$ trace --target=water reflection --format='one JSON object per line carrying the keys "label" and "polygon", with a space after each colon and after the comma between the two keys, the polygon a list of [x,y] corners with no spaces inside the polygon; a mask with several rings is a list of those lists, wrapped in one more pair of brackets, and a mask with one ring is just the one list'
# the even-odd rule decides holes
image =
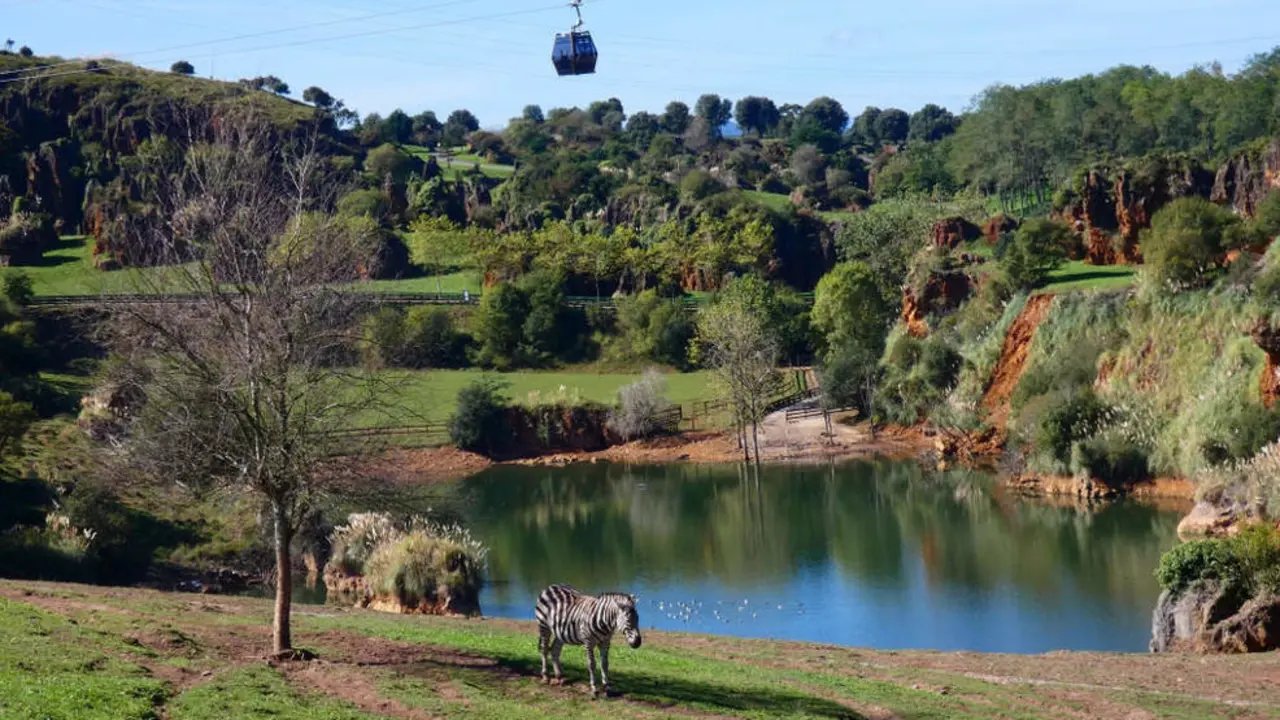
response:
{"label": "water reflection", "polygon": [[586,590],[625,589],[640,593],[644,626],[879,647],[1034,652],[1056,649],[1144,650],[1158,588],[1152,573],[1161,552],[1174,543],[1178,514],[1137,505],[1112,505],[1094,511],[1018,500],[996,491],[987,477],[971,473],[931,474],[913,463],[880,462],[827,467],[769,467],[759,472],[728,466],[635,466],[585,465],[562,468],[497,467],[452,487],[461,516],[490,547],[492,585],[481,599],[485,614],[529,618],[537,591],[550,582],[567,582]]}

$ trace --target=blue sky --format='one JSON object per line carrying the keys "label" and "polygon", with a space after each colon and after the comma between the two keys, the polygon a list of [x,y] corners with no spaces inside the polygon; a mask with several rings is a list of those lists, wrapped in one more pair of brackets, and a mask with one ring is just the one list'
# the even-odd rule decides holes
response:
{"label": "blue sky", "polygon": [[310,84],[320,85],[362,113],[372,112],[471,109],[486,127],[502,126],[528,102],[549,107],[579,105],[616,95],[628,110],[659,111],[672,98],[691,102],[705,91],[736,99],[749,93],[802,104],[819,95],[835,96],[853,115],[869,104],[913,110],[930,101],[961,111],[975,94],[996,81],[1017,84],[1102,70],[1120,63],[1149,64],[1171,73],[1216,60],[1232,72],[1250,55],[1280,45],[1280,3],[1275,0],[908,0],[872,3],[861,0],[736,0],[584,0],[584,16],[602,52],[597,75],[562,79],[554,74],[549,57],[553,34],[573,23],[572,10],[560,0],[0,0],[0,33],[43,54],[71,56],[112,55],[158,69],[185,58],[203,75],[229,79],[265,74],[281,76],[297,93]]}

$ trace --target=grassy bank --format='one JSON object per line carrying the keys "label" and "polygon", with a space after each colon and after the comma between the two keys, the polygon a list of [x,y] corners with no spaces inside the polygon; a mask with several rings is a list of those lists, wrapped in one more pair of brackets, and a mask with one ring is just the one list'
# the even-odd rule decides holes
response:
{"label": "grassy bank", "polygon": [[[618,389],[639,380],[641,373],[596,373],[584,371],[529,371],[509,373],[489,373],[473,370],[387,371],[388,380],[397,391],[396,408],[391,410],[392,419],[381,413],[360,419],[361,426],[375,426],[443,421],[453,413],[458,391],[486,374],[510,385],[504,392],[517,404],[533,403],[540,399],[549,401],[558,398],[574,401],[594,402],[611,405],[616,402]],[[666,376],[668,399],[675,403],[686,404],[716,398],[710,372],[689,373],[673,373]]]}
{"label": "grassy bank", "polygon": [[613,698],[592,701],[587,694],[581,649],[569,647],[564,654],[566,687],[539,684],[534,627],[526,622],[388,616],[334,607],[302,608],[295,620],[295,642],[320,654],[320,661],[276,667],[263,662],[269,643],[270,604],[259,600],[40,583],[0,582],[0,717],[128,720],[161,717],[180,719],[264,717],[328,719],[450,717],[782,717],[847,718],[1280,717],[1280,699],[1273,693],[1275,658],[1108,655],[1071,653],[1031,656],[868,651],[803,644],[649,632],[642,650],[616,649],[611,658]]}

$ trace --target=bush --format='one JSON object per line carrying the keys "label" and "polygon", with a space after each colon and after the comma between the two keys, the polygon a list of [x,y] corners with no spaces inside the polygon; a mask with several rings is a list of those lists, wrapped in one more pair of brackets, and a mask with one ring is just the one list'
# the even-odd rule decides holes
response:
{"label": "bush", "polygon": [[1089,388],[1083,388],[1068,396],[1063,403],[1052,405],[1042,414],[1034,435],[1034,445],[1037,450],[1047,453],[1055,460],[1064,464],[1072,460],[1072,446],[1076,441],[1088,438],[1097,432],[1107,413],[1107,408]]}
{"label": "bush", "polygon": [[1185,543],[1174,548],[1162,556],[1156,574],[1158,581],[1163,588],[1175,593],[1183,591],[1200,581],[1212,581],[1221,583],[1225,587],[1238,588],[1244,584],[1245,570],[1239,558],[1228,541],[1220,539],[1203,539]]}
{"label": "bush", "polygon": [[1268,443],[1280,436],[1280,413],[1267,408],[1259,402],[1250,401],[1239,406],[1226,428],[1214,428],[1214,432],[1200,444],[1205,461],[1211,465],[1219,465],[1232,461],[1251,458]]}
{"label": "bush", "polygon": [[1172,592],[1180,592],[1200,581],[1216,582],[1225,590],[1243,599],[1262,593],[1280,593],[1280,530],[1269,522],[1246,525],[1234,537],[1197,540],[1175,547],[1162,557],[1156,573],[1161,586]]}
{"label": "bush", "polygon": [[473,540],[467,531],[457,526],[442,527],[432,523],[414,522],[408,531],[376,546],[364,564],[365,574],[369,589],[378,597],[396,599],[403,608],[442,607],[452,611],[472,614],[479,612],[479,594],[483,584],[486,551],[478,541]]}
{"label": "bush", "polygon": [[393,539],[399,532],[389,513],[354,513],[349,515],[347,525],[335,527],[330,538],[331,553],[329,565],[339,569],[343,575],[358,576],[364,574],[366,562],[378,546]]}
{"label": "bush", "polygon": [[930,415],[933,408],[942,403],[956,382],[962,363],[960,354],[936,333],[922,340],[898,331],[889,341],[882,363],[883,378],[877,401],[887,419],[900,424],[913,424]]}
{"label": "bush", "polygon": [[641,379],[620,389],[618,393],[618,407],[610,412],[609,427],[627,440],[648,437],[662,429],[658,422],[658,416],[673,406],[665,396],[666,382],[661,373],[652,369],[645,372]]}
{"label": "bush", "polygon": [[455,329],[452,314],[445,308],[426,306],[417,306],[407,310],[403,322],[401,361],[405,366],[413,368],[457,368],[466,366],[465,349],[467,337]]}
{"label": "bush", "polygon": [[1231,238],[1238,230],[1241,220],[1227,210],[1200,197],[1186,197],[1172,201],[1153,216],[1151,227],[1142,233],[1141,244],[1146,270],[1158,287],[1169,287],[1176,290],[1202,285],[1218,266]]}
{"label": "bush", "polygon": [[1054,269],[1061,265],[1068,256],[1071,245],[1075,236],[1067,225],[1053,220],[1038,218],[1025,221],[1013,235],[1012,240],[1002,250],[1001,264],[1008,282],[1016,289],[1031,289],[1042,283]]}
{"label": "bush", "polygon": [[1122,488],[1146,481],[1151,477],[1147,453],[1135,444],[1118,438],[1095,438],[1073,444],[1071,460],[1071,469],[1074,474],[1098,480],[1111,488]]}
{"label": "bush", "polygon": [[695,169],[685,176],[680,185],[680,193],[682,197],[688,200],[697,202],[721,193],[725,191],[726,187],[707,171],[699,169]]}
{"label": "bush", "polygon": [[693,321],[679,300],[661,298],[651,289],[618,301],[616,318],[617,334],[607,346],[606,354],[609,358],[620,361],[647,360],[682,370],[690,369],[689,348],[695,333]]}
{"label": "bush", "polygon": [[53,217],[43,213],[15,212],[6,222],[0,223],[0,258],[7,258],[8,264],[14,266],[33,265],[39,262],[44,252],[57,246],[58,238]]}
{"label": "bush", "polygon": [[454,444],[461,449],[479,452],[490,452],[504,430],[503,413],[508,400],[503,394],[506,384],[489,377],[481,377],[458,392],[456,409],[449,422],[450,437]]}
{"label": "bush", "polygon": [[366,317],[363,326],[363,340],[361,347],[364,362],[367,367],[374,369],[390,367],[397,367],[401,365],[401,355],[405,342],[404,313],[396,307],[383,307]]}

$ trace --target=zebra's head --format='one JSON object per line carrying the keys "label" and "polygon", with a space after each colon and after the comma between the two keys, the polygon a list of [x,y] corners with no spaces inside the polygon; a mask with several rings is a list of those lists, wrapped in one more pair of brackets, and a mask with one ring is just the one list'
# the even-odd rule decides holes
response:
{"label": "zebra's head", "polygon": [[617,626],[622,632],[629,646],[634,649],[641,647],[642,639],[639,628],[638,613],[634,596],[627,594],[617,595],[616,603],[618,610]]}

